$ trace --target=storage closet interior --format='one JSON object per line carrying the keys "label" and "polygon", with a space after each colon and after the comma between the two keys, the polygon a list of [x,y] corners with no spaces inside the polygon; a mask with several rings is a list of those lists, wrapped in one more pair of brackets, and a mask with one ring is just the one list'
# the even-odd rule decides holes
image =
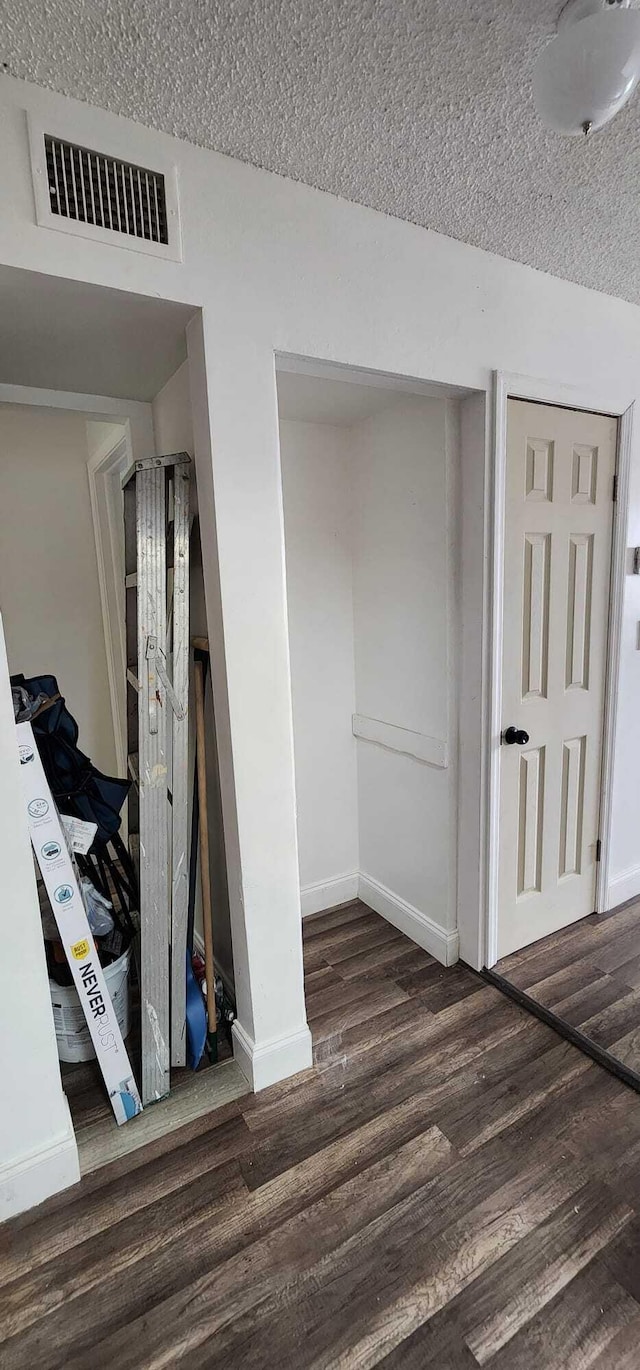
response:
{"label": "storage closet interior", "polygon": [[[97,805],[108,802],[114,813],[101,811],[113,839],[102,847],[100,825],[86,852],[73,851],[96,949],[135,1080],[142,1081],[140,973],[146,952],[138,937],[140,856],[132,834],[137,825],[137,779],[127,740],[127,711],[137,710],[137,694],[128,681],[126,595],[135,595],[135,575],[125,574],[123,479],[134,464],[182,452],[190,488],[188,534],[190,572],[185,652],[187,690],[180,702],[188,721],[184,862],[190,875],[189,954],[196,971],[196,994],[204,956],[204,926],[194,789],[195,761],[194,638],[212,653],[217,645],[208,642],[198,518],[191,396],[185,330],[193,308],[4,268],[0,273],[4,309],[0,329],[0,608],[12,683],[27,696],[22,700],[54,795],[49,762],[75,766],[65,799],[56,794],[56,808],[77,816],[83,809],[87,784]],[[208,1097],[201,1083],[192,1090],[213,1058],[205,1043],[198,1062],[185,1050],[180,1068],[171,1069],[163,1109],[146,1111],[117,1128],[82,1006],[72,982],[64,939],[56,923],[54,901],[37,867],[38,886],[58,1052],[84,1168],[89,1168],[214,1104],[216,1095],[244,1091],[247,1084],[223,1075]],[[234,983],[215,723],[207,653],[203,651],[205,766],[215,967],[220,1005],[233,1005]],[[218,1060],[235,1071],[229,1034],[221,1017],[217,1034]],[[166,549],[171,543],[174,514],[172,490],[168,488]],[[171,675],[173,641],[169,636],[157,646]],[[170,860],[172,781],[170,765],[166,813]],[[167,587],[171,599],[174,574],[169,550]],[[162,891],[171,902],[170,870]],[[168,968],[172,950],[167,943],[162,952]]]}
{"label": "storage closet interior", "polygon": [[460,390],[336,368],[311,373],[305,364],[283,363],[277,374],[293,712],[301,903],[303,917],[359,897],[445,962],[451,960],[456,916],[456,773],[457,545]]}

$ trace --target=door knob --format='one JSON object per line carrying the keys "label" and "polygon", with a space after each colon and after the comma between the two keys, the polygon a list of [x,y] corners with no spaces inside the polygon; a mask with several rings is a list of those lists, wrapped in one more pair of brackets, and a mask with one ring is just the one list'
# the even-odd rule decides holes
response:
{"label": "door knob", "polygon": [[506,745],[515,745],[524,746],[530,741],[529,735],[525,730],[517,728],[513,726],[510,726],[504,731],[502,739]]}

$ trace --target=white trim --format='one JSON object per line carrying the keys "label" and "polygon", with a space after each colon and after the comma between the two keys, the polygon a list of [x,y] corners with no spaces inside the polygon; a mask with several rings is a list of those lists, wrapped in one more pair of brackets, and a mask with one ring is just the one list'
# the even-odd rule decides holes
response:
{"label": "white trim", "polygon": [[636,866],[625,871],[611,879],[606,890],[606,909],[613,909],[629,900],[640,896],[640,866]]}
{"label": "white trim", "polygon": [[486,752],[488,759],[487,846],[487,876],[485,949],[487,966],[493,966],[497,960],[498,936],[498,847],[500,823],[500,745],[502,698],[503,600],[504,565],[504,519],[506,476],[506,439],[508,382],[501,374],[496,377],[493,412],[494,428],[494,459],[492,477],[488,493],[493,515],[491,533],[492,555],[492,577],[490,617],[490,682]]}
{"label": "white trim", "polygon": [[448,931],[428,916],[393,893],[378,881],[367,875],[361,873],[359,884],[359,897],[376,912],[396,927],[445,966],[451,966],[458,960],[459,942],[457,930]]}
{"label": "white trim", "polygon": [[430,381],[419,378],[354,366],[350,364],[276,351],[275,356],[276,372],[309,376],[320,379],[334,380],[343,383],[395,391],[399,394],[412,394],[443,399],[448,398],[461,398],[474,393],[468,388],[444,382]]}
{"label": "white trim", "polygon": [[[458,573],[460,577],[458,705],[458,742],[456,795],[457,831],[457,921],[461,957],[477,971],[485,965],[485,922],[487,891],[487,777],[489,762],[487,729],[490,665],[490,611],[491,597],[490,556],[492,519],[491,490],[493,454],[491,438],[492,416],[489,392],[483,391],[461,402],[460,445],[460,489],[464,494],[459,503],[460,528]],[[457,734],[450,728],[452,738]]]}
{"label": "white trim", "polygon": [[[493,513],[491,560],[491,603],[490,616],[491,656],[486,734],[489,763],[485,801],[487,812],[487,890],[485,920],[486,930],[486,966],[492,967],[498,959],[498,873],[500,794],[500,742],[502,711],[502,665],[505,489],[507,425],[507,400],[514,398],[573,408],[588,412],[609,414],[623,421],[620,431],[620,477],[617,503],[614,507],[614,546],[610,594],[611,616],[608,650],[609,670],[605,708],[606,777],[610,788],[619,684],[620,653],[625,566],[623,551],[628,516],[630,459],[632,436],[633,398],[621,407],[608,396],[583,387],[498,371],[494,375],[494,421],[492,497]],[[611,805],[609,793],[601,825],[602,852],[610,850]],[[598,882],[597,899],[604,894],[605,886],[603,877]],[[602,903],[595,906],[601,912]]]}
{"label": "white trim", "polygon": [[118,775],[127,776],[126,694],[124,688],[127,667],[124,613],[124,602],[119,613],[113,614],[111,604],[121,600],[124,584],[124,566],[122,558],[122,544],[115,527],[111,484],[115,478],[119,493],[121,476],[133,463],[133,450],[129,420],[125,420],[123,431],[114,442],[112,437],[87,460],[87,472],[93,525],[109,687]]}
{"label": "white trim", "polygon": [[353,872],[310,884],[300,888],[300,894],[302,918],[321,912],[333,907],[351,902],[358,898],[359,888],[359,872]]}
{"label": "white trim", "polygon": [[234,1057],[253,1091],[257,1092],[313,1066],[313,1054],[311,1033],[306,1023],[295,1033],[257,1044],[243,1028],[237,1020],[232,1026],[234,1045]]}
{"label": "white trim", "polygon": [[[154,151],[153,166],[143,168],[163,176],[165,193],[168,235],[169,243],[151,242],[131,235],[74,219],[67,219],[51,212],[44,139],[46,135],[87,148],[86,136],[75,112],[59,113],[53,118],[45,121],[28,110],[27,117],[31,168],[37,225],[51,230],[90,239],[111,246],[171,261],[182,262],[182,248],[178,190],[178,175],[176,163]],[[116,125],[111,130],[108,147],[95,145],[102,140],[89,139],[88,151],[129,163],[131,157],[126,138]]]}
{"label": "white trim", "polygon": [[446,769],[448,765],[448,748],[446,740],[438,739],[362,715],[354,714],[352,718],[352,729],[354,737],[375,743],[438,768]]}
{"label": "white trim", "polygon": [[[614,906],[609,902],[609,886],[616,883],[611,877],[611,863],[613,808],[612,786],[616,741],[620,685],[624,592],[626,575],[628,518],[629,513],[631,461],[634,432],[634,404],[619,419],[617,470],[617,500],[614,506],[609,611],[609,621],[601,782],[600,831],[601,847],[601,859],[597,871],[595,908],[599,912]],[[633,896],[618,896],[617,903]]]}
{"label": "white trim", "polygon": [[0,1222],[29,1209],[57,1193],[77,1183],[80,1179],[80,1168],[76,1141],[68,1105],[65,1099],[68,1126],[64,1134],[53,1142],[0,1165]]}

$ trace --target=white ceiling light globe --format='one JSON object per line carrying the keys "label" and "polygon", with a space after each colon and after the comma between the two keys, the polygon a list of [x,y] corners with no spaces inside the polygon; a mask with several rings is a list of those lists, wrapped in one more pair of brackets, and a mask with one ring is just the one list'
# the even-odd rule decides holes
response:
{"label": "white ceiling light globe", "polygon": [[640,11],[613,6],[574,20],[569,15],[558,34],[541,53],[536,66],[533,82],[534,99],[540,119],[547,128],[566,136],[577,136],[602,127],[627,103],[640,79]]}

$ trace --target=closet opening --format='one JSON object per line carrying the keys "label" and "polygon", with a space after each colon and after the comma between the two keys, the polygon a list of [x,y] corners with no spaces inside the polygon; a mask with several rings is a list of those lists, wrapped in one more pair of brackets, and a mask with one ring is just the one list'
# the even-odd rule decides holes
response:
{"label": "closet opening", "polygon": [[[200,541],[187,328],[196,311],[189,306],[1,267],[0,376],[0,607],[15,712],[30,728],[54,810],[63,816],[64,842],[37,843],[31,830],[57,1053],[79,1149],[83,1173],[246,1092],[247,1084],[234,1061],[229,1029],[235,995],[215,719],[208,661],[218,644],[209,641]],[[155,929],[144,911],[144,784],[140,783],[139,699],[146,687],[145,654],[137,651],[139,559],[150,531],[145,525],[125,547],[124,494],[128,474],[163,461],[166,473],[164,522],[155,529],[155,555],[162,557],[166,610],[155,646],[159,661],[156,703],[168,718],[158,770],[166,770],[158,819],[164,850]],[[117,1020],[130,1072],[119,1091],[107,1081],[72,974],[55,900],[63,888],[72,904],[76,880],[91,935],[73,938],[74,954],[96,955],[110,995],[105,1010]],[[195,657],[204,665],[203,724],[204,800],[218,1012],[214,1052],[202,989],[206,944],[196,792]],[[190,1049],[188,1012],[174,1001],[173,944],[181,936],[180,975],[185,980],[188,960],[205,1035],[199,1054]],[[174,545],[177,510],[174,471],[187,472],[188,499],[180,557],[189,568],[179,587]],[[145,1085],[145,1012],[154,1025],[154,1057],[163,1063],[158,1085]],[[174,716],[183,718],[183,748],[172,770],[171,736]],[[174,601],[182,593],[182,675],[178,670]],[[50,886],[45,861],[67,862],[67,846],[73,863]],[[182,926],[174,918],[176,869],[182,882]],[[135,1113],[135,1091],[143,1096],[144,1109]],[[118,1109],[124,1107],[127,1125],[117,1126]],[[42,989],[36,966],[27,970]]]}
{"label": "closet opening", "polygon": [[[459,681],[461,618],[462,531],[459,495],[461,463],[477,455],[467,451],[465,406],[478,401],[468,390],[289,359],[278,361],[277,378],[294,737],[301,912],[303,920],[346,905],[354,905],[346,957],[360,957],[375,980],[393,963],[395,929],[424,952],[413,960],[413,971],[428,978],[432,964],[451,967],[460,953],[457,920]],[[322,1009],[319,973],[328,969],[311,957],[307,990],[310,1026]],[[307,950],[314,924],[304,924]],[[339,919],[326,921],[327,934]],[[483,473],[481,433],[479,467]]]}

